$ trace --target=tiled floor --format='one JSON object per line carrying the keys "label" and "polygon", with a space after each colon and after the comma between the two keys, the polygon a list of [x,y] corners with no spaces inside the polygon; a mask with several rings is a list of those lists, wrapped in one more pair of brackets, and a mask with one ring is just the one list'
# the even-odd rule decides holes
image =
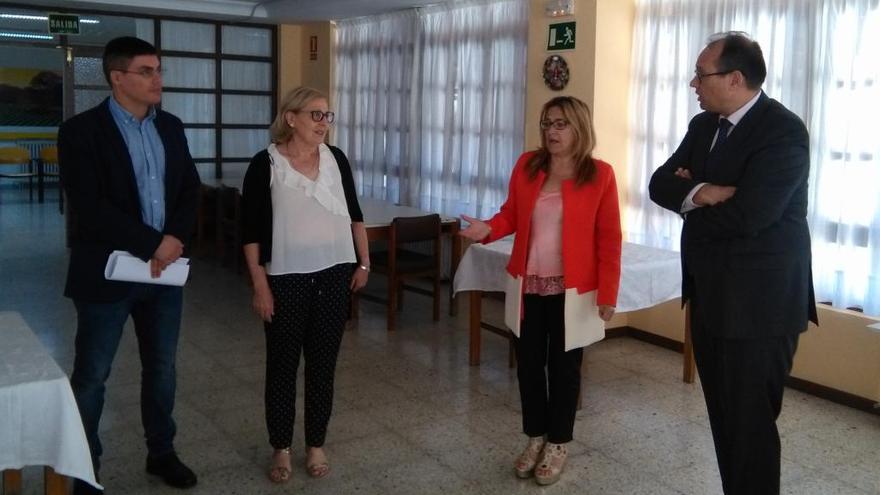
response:
{"label": "tiled floor", "polygon": [[[486,333],[481,367],[467,367],[467,339],[464,318],[424,321],[430,304],[418,294],[409,297],[396,334],[387,334],[380,306],[363,301],[359,327],[345,333],[337,376],[337,394],[327,445],[333,471],[323,480],[310,480],[303,469],[301,416],[296,424],[294,479],[285,486],[272,486],[265,474],[270,451],[263,422],[262,392],[264,352],[261,326],[249,310],[249,291],[243,278],[207,259],[196,259],[185,299],[184,321],[178,359],[177,449],[199,476],[199,484],[190,494],[324,493],[333,494],[507,494],[516,493],[641,494],[717,494],[721,490],[699,384],[687,385],[680,381],[680,354],[627,338],[607,340],[588,348],[583,409],[579,412],[569,465],[561,482],[547,489],[515,478],[510,464],[525,442],[520,430],[517,384],[514,371],[506,368],[506,342]],[[18,310],[66,372],[72,370],[75,317],[72,303],[61,296],[66,269],[63,222],[55,203],[30,204],[25,195],[2,189],[0,207],[0,311]],[[880,494],[880,418],[789,390],[780,422],[783,439],[783,492],[790,494]],[[133,332],[126,332],[108,386],[107,403],[101,427],[105,448],[102,477],[109,494],[178,493],[144,473],[144,448],[138,408],[139,366]],[[39,469],[25,469],[26,493],[39,493]]]}

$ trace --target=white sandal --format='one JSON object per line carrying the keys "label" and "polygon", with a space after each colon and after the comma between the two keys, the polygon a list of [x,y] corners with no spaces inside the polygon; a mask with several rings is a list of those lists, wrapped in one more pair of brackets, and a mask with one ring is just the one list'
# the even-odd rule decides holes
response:
{"label": "white sandal", "polygon": [[567,457],[567,447],[563,444],[556,444],[548,442],[544,447],[541,463],[535,469],[536,482],[540,485],[550,485],[558,481],[563,470]]}
{"label": "white sandal", "polygon": [[[268,474],[269,478],[272,482],[277,484],[286,483],[291,478],[290,449],[289,447],[284,449],[276,449],[273,454],[272,463]],[[286,454],[287,458],[287,463],[279,462],[279,457]]]}
{"label": "white sandal", "polygon": [[[310,477],[315,478],[322,478],[328,474],[330,470],[330,466],[325,453],[324,453],[322,448],[307,448],[306,469]],[[320,452],[321,456],[313,455],[316,450]],[[315,460],[316,457],[324,460]]]}
{"label": "white sandal", "polygon": [[543,437],[530,437],[526,448],[516,460],[514,468],[517,477],[523,479],[531,477],[534,473],[535,466],[536,466],[545,442]]}

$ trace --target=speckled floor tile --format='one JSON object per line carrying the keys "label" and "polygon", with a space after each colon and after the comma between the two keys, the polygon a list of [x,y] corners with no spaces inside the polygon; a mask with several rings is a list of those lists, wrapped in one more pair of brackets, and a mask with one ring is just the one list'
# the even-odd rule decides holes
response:
{"label": "speckled floor tile", "polygon": [[[326,479],[310,479],[303,468],[302,379],[298,380],[297,415],[293,430],[293,479],[285,485],[273,485],[266,476],[271,454],[264,422],[263,398],[265,349],[263,329],[252,312],[246,279],[207,256],[196,257],[186,292],[178,358],[177,447],[182,458],[196,470],[200,482],[188,495],[334,494],[488,494],[715,495],[721,490],[700,384],[681,383],[681,354],[630,338],[606,339],[586,349],[582,409],[578,412],[571,452],[562,481],[545,489],[513,475],[512,462],[524,446],[516,371],[507,367],[508,340],[484,331],[481,367],[468,366],[467,303],[462,304],[456,317],[448,316],[445,297],[440,322],[430,321],[430,299],[408,294],[397,332],[386,332],[384,306],[362,301],[359,321],[346,330],[337,367],[336,400],[325,447],[332,467]],[[779,425],[783,444],[782,493],[801,495],[880,495],[880,417],[851,409],[797,391],[787,390]],[[66,372],[72,369],[76,314],[72,303],[62,297],[67,258],[61,217],[52,201],[42,205],[7,198],[5,189],[0,219],[0,273],[17,281],[14,288],[0,283],[0,310],[18,311]],[[127,325],[107,387],[101,433],[105,449],[101,474],[108,493],[175,495],[180,493],[143,472],[146,454],[140,417],[140,366],[132,324]],[[42,470],[32,467],[24,469],[25,495],[42,493]],[[500,321],[504,305],[486,298],[484,305],[486,319]]]}

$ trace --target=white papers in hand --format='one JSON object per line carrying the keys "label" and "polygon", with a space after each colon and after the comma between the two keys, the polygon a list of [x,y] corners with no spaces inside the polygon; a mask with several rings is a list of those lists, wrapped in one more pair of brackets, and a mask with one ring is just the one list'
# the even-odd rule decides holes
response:
{"label": "white papers in hand", "polygon": [[163,270],[159,278],[152,278],[150,270],[150,262],[145,262],[125,251],[112,251],[108,258],[104,275],[107,280],[147,283],[165,285],[183,286],[187,279],[189,271],[189,258],[179,258]]}

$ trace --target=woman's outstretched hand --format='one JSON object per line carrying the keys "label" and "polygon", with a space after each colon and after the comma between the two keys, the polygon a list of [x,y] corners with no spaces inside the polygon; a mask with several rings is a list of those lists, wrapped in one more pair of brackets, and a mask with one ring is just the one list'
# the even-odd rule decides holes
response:
{"label": "woman's outstretched hand", "polygon": [[469,223],[468,227],[458,233],[463,237],[477,242],[481,241],[488,236],[491,231],[491,227],[487,223],[475,218],[465,215],[461,215],[462,219]]}

